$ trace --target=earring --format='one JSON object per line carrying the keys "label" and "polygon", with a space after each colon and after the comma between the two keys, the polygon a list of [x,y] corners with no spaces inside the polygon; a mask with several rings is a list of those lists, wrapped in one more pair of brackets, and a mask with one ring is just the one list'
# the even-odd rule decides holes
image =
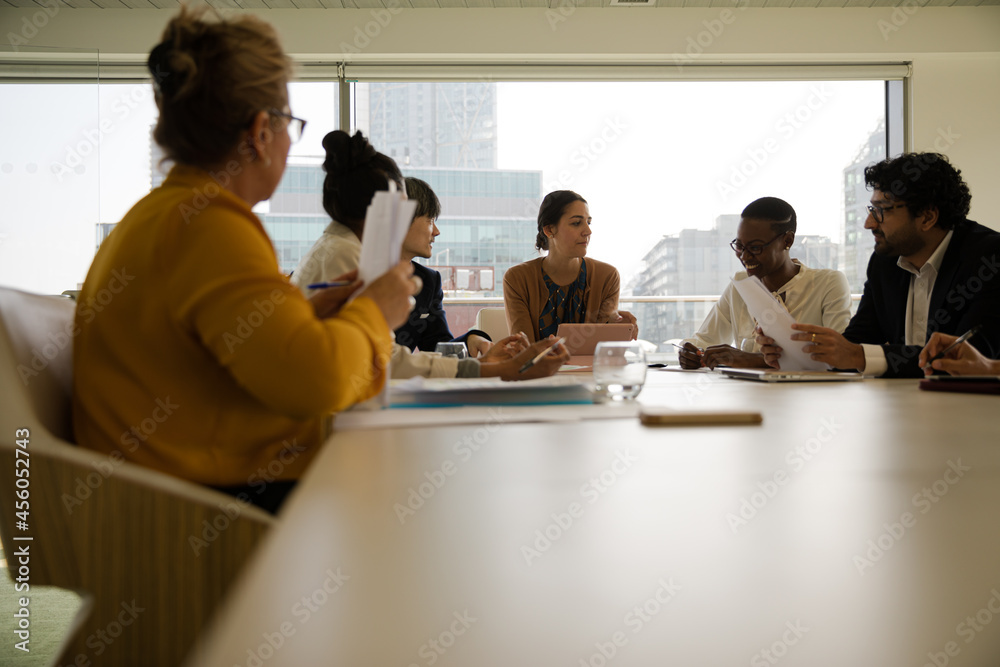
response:
{"label": "earring", "polygon": [[265,156],[264,167],[266,168],[271,166],[271,159],[269,156]]}

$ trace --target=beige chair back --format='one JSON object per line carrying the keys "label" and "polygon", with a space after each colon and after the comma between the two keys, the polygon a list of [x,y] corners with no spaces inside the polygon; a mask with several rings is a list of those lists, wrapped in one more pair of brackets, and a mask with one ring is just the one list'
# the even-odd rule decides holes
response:
{"label": "beige chair back", "polygon": [[[187,654],[235,575],[274,521],[272,515],[205,487],[73,445],[71,408],[75,303],[70,298],[42,296],[0,287],[0,434],[0,468],[8,472],[0,476],[0,533],[12,577],[18,576],[19,560],[12,555],[27,546],[30,556],[30,586],[53,585],[78,591],[85,601],[61,647],[59,664],[177,665]],[[102,639],[116,622],[121,622],[120,634],[108,643]],[[28,500],[27,530],[17,522]],[[27,477],[15,477],[15,469],[27,469]]]}
{"label": "beige chair back", "polygon": [[479,310],[477,314],[475,328],[483,331],[489,335],[494,342],[498,341],[503,338],[509,335],[509,331],[504,307],[487,307]]}

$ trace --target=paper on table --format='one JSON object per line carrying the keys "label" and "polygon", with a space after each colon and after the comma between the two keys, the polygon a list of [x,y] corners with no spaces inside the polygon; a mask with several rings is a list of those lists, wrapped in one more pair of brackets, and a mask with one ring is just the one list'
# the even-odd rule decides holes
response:
{"label": "paper on table", "polygon": [[359,279],[369,284],[400,262],[401,248],[416,209],[416,202],[404,199],[403,193],[395,191],[395,183],[390,181],[390,190],[377,192],[367,210],[359,266]]}
{"label": "paper on table", "polygon": [[421,407],[478,404],[519,404],[523,405],[577,403],[593,403],[592,385],[579,377],[560,375],[513,382],[503,381],[498,377],[478,378],[430,378],[416,377],[403,381],[391,381],[390,397],[393,407]]}
{"label": "paper on table", "polygon": [[732,282],[746,304],[750,313],[758,323],[766,335],[774,339],[782,349],[780,364],[782,370],[827,370],[831,367],[826,363],[813,360],[802,348],[808,343],[801,341],[795,341],[791,339],[792,334],[798,333],[790,327],[795,321],[788,311],[775,299],[771,293],[755,275],[742,280]]}
{"label": "paper on table", "polygon": [[347,411],[334,416],[333,432],[358,429],[390,428],[429,426],[434,427],[459,424],[518,423],[537,422],[575,422],[581,420],[625,418],[635,419],[641,406],[634,400],[615,404],[522,406],[499,405],[495,406],[470,406],[380,411]]}

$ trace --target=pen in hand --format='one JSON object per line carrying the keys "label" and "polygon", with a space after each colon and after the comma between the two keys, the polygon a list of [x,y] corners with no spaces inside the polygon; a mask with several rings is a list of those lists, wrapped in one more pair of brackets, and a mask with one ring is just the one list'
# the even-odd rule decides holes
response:
{"label": "pen in hand", "polygon": [[524,373],[538,362],[550,352],[563,343],[566,339],[564,336],[555,342],[554,344],[543,351],[534,358],[526,363],[519,369],[518,373]]}
{"label": "pen in hand", "polygon": [[960,336],[952,343],[928,360],[926,364],[923,368],[926,369],[931,368],[934,361],[942,359],[946,354],[966,341],[981,330],[982,325],[977,325]]}
{"label": "pen in hand", "polygon": [[307,289],[323,289],[333,287],[341,287],[350,285],[352,281],[340,280],[336,281],[315,283],[307,285]]}
{"label": "pen in hand", "polygon": [[[697,367],[704,367],[704,349],[692,346],[691,348],[675,343],[670,343],[681,352],[686,353],[689,359],[692,355],[697,358]],[[678,361],[681,367],[691,370],[695,368],[695,366],[685,366],[685,358],[679,352],[678,357]],[[689,363],[694,364],[694,359]]]}

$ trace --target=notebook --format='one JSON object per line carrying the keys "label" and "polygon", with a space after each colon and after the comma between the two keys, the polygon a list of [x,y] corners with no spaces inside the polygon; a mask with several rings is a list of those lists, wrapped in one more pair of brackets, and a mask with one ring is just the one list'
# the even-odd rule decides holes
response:
{"label": "notebook", "polygon": [[716,370],[731,378],[743,379],[766,382],[819,382],[842,381],[855,381],[863,379],[863,375],[859,373],[847,372],[813,371],[786,371],[775,369],[754,369],[721,367]]}
{"label": "notebook", "polygon": [[921,380],[919,386],[921,390],[944,391],[967,393],[1000,394],[1000,376],[958,376],[942,375],[928,377]]}
{"label": "notebook", "polygon": [[566,339],[565,344],[571,355],[568,364],[576,366],[592,366],[594,353],[597,343],[605,341],[628,341],[633,339],[635,331],[635,325],[630,323],[615,324],[579,323],[562,323],[557,330],[557,337]]}

